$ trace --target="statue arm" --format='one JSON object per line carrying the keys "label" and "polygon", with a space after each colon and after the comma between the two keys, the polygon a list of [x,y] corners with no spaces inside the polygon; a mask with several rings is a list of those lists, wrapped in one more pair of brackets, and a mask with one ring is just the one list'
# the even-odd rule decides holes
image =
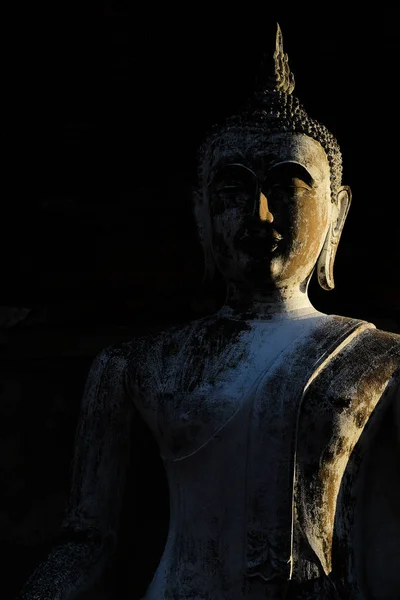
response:
{"label": "statue arm", "polygon": [[363,503],[364,511],[363,525],[364,529],[363,545],[366,549],[365,554],[364,571],[369,597],[379,600],[397,598],[400,587],[400,480],[399,476],[400,458],[400,366],[391,378],[385,392],[386,399],[390,408],[373,448],[373,454],[368,464],[368,484],[365,490]]}
{"label": "statue arm", "polygon": [[395,396],[394,408],[395,412],[395,419],[397,434],[398,450],[400,453],[400,366],[395,375],[398,379],[398,383],[396,387]]}
{"label": "statue arm", "polygon": [[129,353],[126,346],[108,348],[94,360],[86,383],[76,435],[75,451],[72,466],[72,485],[67,509],[60,538],[47,558],[35,571],[24,587],[17,599],[22,600],[72,600],[77,594],[90,587],[100,576],[116,545],[116,534],[128,467],[130,446],[130,434],[133,405],[126,391],[125,378]]}

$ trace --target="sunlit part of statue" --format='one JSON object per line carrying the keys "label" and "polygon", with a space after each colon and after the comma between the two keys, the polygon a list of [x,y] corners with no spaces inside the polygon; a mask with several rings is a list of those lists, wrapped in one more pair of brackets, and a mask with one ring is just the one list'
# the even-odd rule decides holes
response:
{"label": "sunlit part of statue", "polygon": [[116,545],[119,515],[131,443],[130,424],[135,411],[140,413],[153,433],[165,466],[170,492],[170,520],[168,538],[157,569],[144,597],[148,600],[375,599],[398,600],[400,592],[400,336],[378,330],[368,322],[317,312],[308,299],[307,286],[314,269],[323,288],[332,289],[334,258],[351,199],[350,189],[342,184],[341,154],[335,139],[323,126],[309,118],[293,94],[294,84],[278,26],[273,75],[240,115],[233,117],[213,131],[202,147],[195,210],[208,278],[218,269],[228,283],[225,304],[215,314],[104,351],[95,361],[88,378],[76,440],[72,489],[64,524],[64,539],[32,576],[19,597],[24,600],[71,599],[98,578]]}

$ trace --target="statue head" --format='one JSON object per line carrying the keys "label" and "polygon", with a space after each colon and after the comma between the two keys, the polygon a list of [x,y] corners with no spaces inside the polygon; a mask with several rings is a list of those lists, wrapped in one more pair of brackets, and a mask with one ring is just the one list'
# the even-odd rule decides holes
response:
{"label": "statue head", "polygon": [[205,259],[205,278],[213,278],[216,267],[228,281],[248,283],[254,286],[270,285],[282,288],[294,285],[306,286],[313,271],[317,268],[318,281],[324,289],[334,289],[333,266],[338,243],[351,201],[350,187],[341,185],[342,163],[340,148],[333,135],[322,125],[308,116],[296,97],[292,95],[295,83],[289,68],[287,55],[283,51],[282,34],[278,24],[273,73],[261,90],[254,95],[241,113],[229,118],[220,126],[215,127],[200,149],[199,183],[195,198],[195,215]]}

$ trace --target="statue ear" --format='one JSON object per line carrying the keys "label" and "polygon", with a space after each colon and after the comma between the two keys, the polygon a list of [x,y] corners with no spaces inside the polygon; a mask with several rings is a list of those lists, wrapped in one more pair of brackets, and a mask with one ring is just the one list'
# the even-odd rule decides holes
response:
{"label": "statue ear", "polygon": [[337,249],[345,221],[350,207],[352,196],[349,186],[341,186],[338,190],[332,208],[332,214],[331,223],[328,230],[324,244],[317,262],[317,273],[318,281],[321,287],[326,290],[332,290],[335,286],[333,272],[334,263]]}

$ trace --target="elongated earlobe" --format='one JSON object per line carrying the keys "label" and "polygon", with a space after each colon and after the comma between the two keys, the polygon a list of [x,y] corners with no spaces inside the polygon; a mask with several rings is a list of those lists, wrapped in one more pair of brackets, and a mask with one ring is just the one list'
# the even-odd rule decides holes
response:
{"label": "elongated earlobe", "polygon": [[323,289],[328,291],[334,289],[335,285],[334,281],[333,270],[335,256],[335,252],[332,246],[332,225],[330,225],[324,244],[317,263],[317,276],[319,284]]}
{"label": "elongated earlobe", "polygon": [[352,197],[350,188],[347,186],[341,186],[337,193],[334,205],[334,210],[331,223],[328,230],[324,244],[317,262],[317,275],[318,281],[321,287],[326,290],[332,290],[335,286],[333,270],[337,250],[342,231],[350,206]]}

